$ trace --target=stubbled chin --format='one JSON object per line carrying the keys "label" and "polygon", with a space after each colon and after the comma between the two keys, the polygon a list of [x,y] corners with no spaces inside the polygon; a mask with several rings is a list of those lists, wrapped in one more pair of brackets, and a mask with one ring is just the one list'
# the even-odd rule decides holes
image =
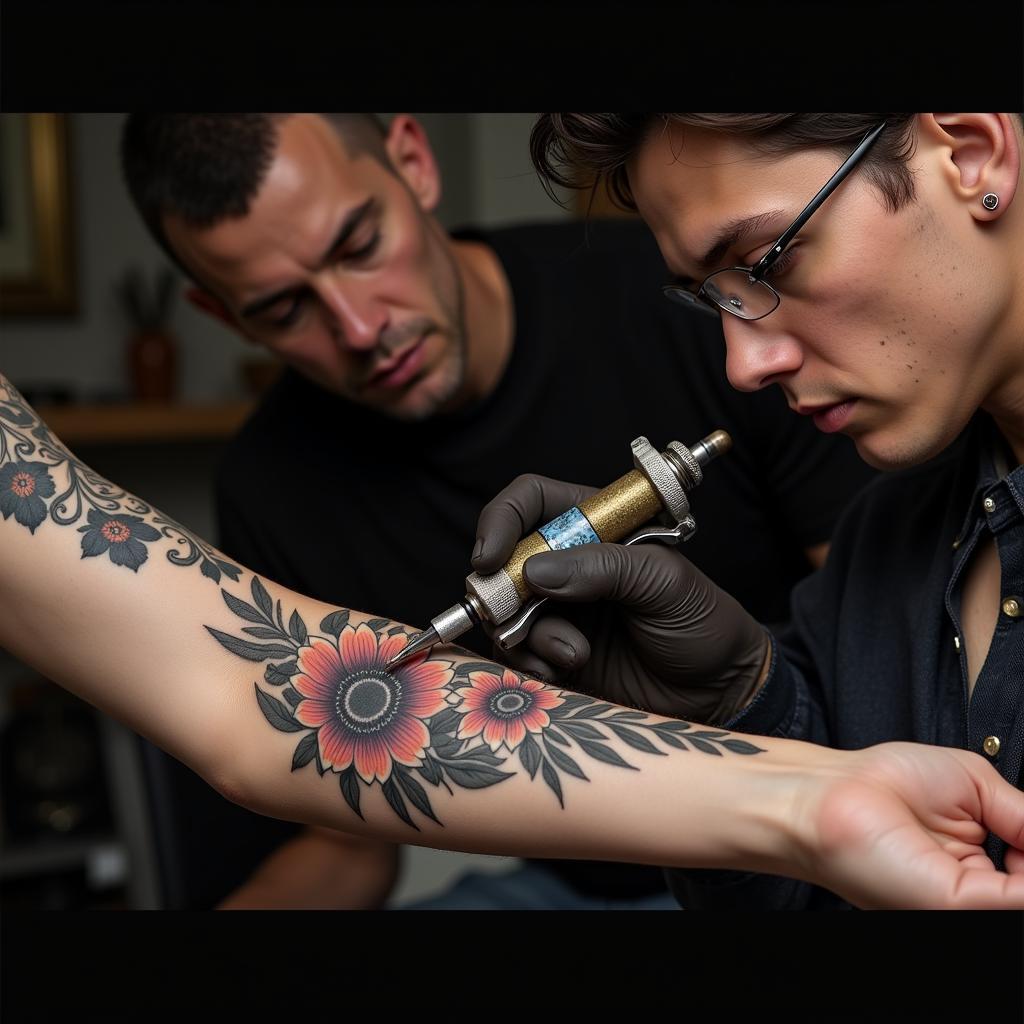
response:
{"label": "stubbled chin", "polygon": [[921,464],[941,454],[958,436],[959,431],[928,436],[922,431],[911,432],[905,428],[902,432],[896,427],[885,430],[868,431],[853,438],[858,453],[863,460],[875,469],[891,472]]}

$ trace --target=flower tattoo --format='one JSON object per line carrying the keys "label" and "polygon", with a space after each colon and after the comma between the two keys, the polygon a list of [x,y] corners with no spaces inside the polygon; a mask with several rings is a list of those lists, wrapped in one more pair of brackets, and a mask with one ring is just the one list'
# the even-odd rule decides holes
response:
{"label": "flower tattoo", "polygon": [[446,687],[453,675],[451,661],[426,661],[426,654],[389,673],[385,668],[388,660],[409,642],[405,634],[380,638],[363,623],[355,628],[346,625],[336,643],[320,638],[312,639],[311,646],[300,648],[293,685],[302,697],[293,714],[301,724],[317,729],[321,764],[339,773],[353,764],[363,782],[386,781],[392,773],[394,762],[409,766],[420,766],[431,736],[424,721],[446,708]]}
{"label": "flower tattoo", "polygon": [[563,704],[564,700],[536,680],[523,678],[507,668],[500,678],[492,672],[469,672],[470,686],[455,691],[462,701],[456,710],[464,716],[457,732],[458,739],[468,739],[480,734],[495,752],[503,743],[510,752],[526,738],[527,732],[539,734],[551,723],[547,711]]}
{"label": "flower tattoo", "polygon": [[440,825],[425,784],[448,791],[487,788],[515,775],[516,760],[533,781],[539,776],[564,808],[563,782],[567,778],[590,781],[581,764],[584,758],[635,771],[611,741],[646,755],[665,756],[672,750],[695,750],[711,755],[760,753],[762,749],[725,731],[696,729],[688,722],[658,720],[646,712],[625,710],[585,695],[565,692],[491,663],[441,659],[426,652],[392,670],[387,662],[410,641],[405,629],[383,618],[351,625],[348,610],[334,611],[321,620],[319,633],[312,633],[296,609],[286,622],[280,600],[274,601],[259,577],[252,577],[251,604],[222,588],[223,601],[236,616],[252,624],[242,627],[244,638],[207,626],[209,633],[229,652],[253,662],[267,662],[263,682],[280,689],[282,700],[256,683],[256,701],[269,724],[283,733],[304,733],[293,752],[292,771],[314,762],[320,776],[336,775],[346,804],[362,818],[361,793],[368,787],[379,786],[392,810],[410,827],[417,830],[413,810]]}
{"label": "flower tattoo", "polygon": [[6,520],[13,514],[17,522],[27,527],[33,533],[46,517],[47,512],[44,499],[54,495],[55,485],[45,463],[18,461],[3,466],[0,470],[0,511]]}
{"label": "flower tattoo", "polygon": [[106,514],[97,509],[91,509],[88,515],[88,525],[79,528],[78,532],[82,533],[82,558],[98,556],[108,552],[113,564],[125,566],[135,571],[147,560],[148,553],[144,542],[159,540],[160,533],[137,516],[124,514],[112,515]]}

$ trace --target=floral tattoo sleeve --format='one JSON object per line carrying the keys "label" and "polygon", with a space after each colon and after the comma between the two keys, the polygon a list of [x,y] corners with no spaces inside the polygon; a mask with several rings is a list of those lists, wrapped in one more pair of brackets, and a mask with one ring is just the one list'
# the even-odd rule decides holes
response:
{"label": "floral tattoo sleeve", "polygon": [[244,637],[205,627],[229,652],[254,662],[266,662],[263,685],[255,684],[256,699],[268,723],[282,732],[302,733],[293,753],[292,771],[313,763],[319,775],[336,774],[344,800],[361,818],[360,797],[365,788],[379,785],[391,809],[410,827],[418,830],[414,811],[440,825],[431,803],[429,789],[480,789],[495,785],[521,771],[540,779],[564,808],[567,777],[588,782],[587,763],[594,760],[628,770],[638,770],[611,745],[616,738],[632,750],[631,760],[689,750],[711,755],[760,753],[762,749],[725,731],[696,728],[685,721],[664,721],[641,711],[627,710],[588,696],[562,691],[490,662],[455,661],[425,653],[389,671],[386,663],[410,641],[406,629],[382,618],[352,626],[348,610],[332,611],[313,634],[296,609],[285,622],[280,599],[275,603],[259,577],[252,577],[252,604],[222,589],[223,599],[234,614],[252,624],[240,628]]}
{"label": "floral tattoo sleeve", "polygon": [[[645,758],[686,751],[716,756],[758,754],[763,749],[729,734],[622,708],[590,696],[563,691],[492,663],[424,653],[392,670],[386,664],[410,641],[406,628],[383,618],[352,625],[347,609],[327,614],[314,632],[295,608],[285,620],[282,604],[255,575],[250,583],[251,603],[221,587],[226,606],[241,622],[235,635],[206,625],[209,634],[233,655],[265,666],[254,695],[266,720],[277,730],[298,735],[291,768],[336,776],[344,802],[362,819],[361,795],[379,785],[391,809],[408,827],[418,830],[417,817],[441,825],[431,802],[431,790],[484,789],[524,772],[564,808],[569,779],[585,784],[593,761],[635,772]],[[50,432],[12,386],[0,374],[0,513],[34,534],[41,529],[72,528],[79,532],[81,558],[108,558],[114,567],[137,573],[159,549],[174,566],[195,566],[212,582],[239,581],[242,571],[186,529],[78,461]]]}
{"label": "floral tattoo sleeve", "polygon": [[105,479],[73,456],[38,418],[15,388],[0,374],[0,514],[26,527],[33,535],[47,520],[57,527],[75,527],[81,536],[81,558],[106,557],[114,564],[136,572],[149,558],[150,546],[163,540],[172,542],[165,558],[177,567],[199,565],[201,574],[217,584],[224,576],[237,581],[242,571],[181,525]]}

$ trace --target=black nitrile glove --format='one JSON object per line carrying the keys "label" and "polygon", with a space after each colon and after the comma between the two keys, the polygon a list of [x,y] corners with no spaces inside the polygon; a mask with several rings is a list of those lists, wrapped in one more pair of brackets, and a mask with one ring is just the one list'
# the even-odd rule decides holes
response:
{"label": "black nitrile glove", "polygon": [[[771,648],[768,632],[728,594],[721,590],[674,548],[655,541],[628,546],[617,544],[589,544],[532,556],[524,565],[525,580],[536,594],[581,607],[556,609],[545,604],[522,645],[497,655],[514,667],[611,700],[661,714],[709,723],[724,723],[747,703],[756,691]],[[472,567],[482,575],[500,570],[521,537],[592,494],[595,489],[532,475],[520,476],[485,507],[479,518]]]}

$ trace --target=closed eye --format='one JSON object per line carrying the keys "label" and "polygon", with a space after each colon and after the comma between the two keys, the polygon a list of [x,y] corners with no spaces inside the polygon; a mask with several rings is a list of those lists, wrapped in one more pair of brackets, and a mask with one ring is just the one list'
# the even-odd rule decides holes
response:
{"label": "closed eye", "polygon": [[376,231],[371,238],[362,248],[349,252],[345,258],[358,260],[366,258],[373,254],[379,244],[381,237],[380,232]]}
{"label": "closed eye", "polygon": [[304,300],[304,296],[300,293],[291,297],[283,312],[272,316],[267,314],[265,321],[271,327],[277,329],[284,329],[294,324],[297,320],[301,311]]}

